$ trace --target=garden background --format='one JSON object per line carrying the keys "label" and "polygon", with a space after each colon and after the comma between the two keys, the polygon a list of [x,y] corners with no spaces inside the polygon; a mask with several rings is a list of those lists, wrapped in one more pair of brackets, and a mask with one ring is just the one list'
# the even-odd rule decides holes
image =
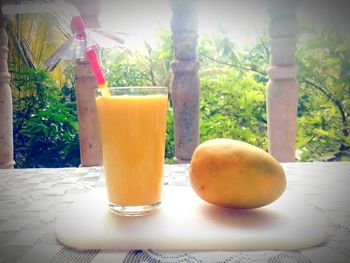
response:
{"label": "garden background", "polygon": [[[79,140],[75,96],[75,81],[72,61],[61,62],[53,72],[44,69],[42,63],[69,35],[69,27],[59,15],[41,15],[39,16],[17,16],[10,20],[8,27],[9,41],[9,70],[12,76],[11,84],[14,107],[14,145],[16,168],[79,166]],[[269,45],[266,30],[259,34],[254,43],[245,44],[237,43],[230,38],[227,25],[221,25],[215,34],[199,35],[197,53],[200,66],[199,72],[201,87],[200,110],[200,141],[221,137],[242,140],[267,150],[266,99],[267,70],[269,59]],[[329,23],[317,28],[306,25],[300,25],[297,52],[299,95],[296,161],[335,161],[350,160],[350,127],[349,123],[350,95],[350,43],[348,33],[340,27]],[[167,27],[159,27],[152,41],[144,40],[142,45],[135,48],[101,50],[101,61],[109,86],[160,85],[170,87],[171,79],[171,63],[173,59],[171,32]],[[173,163],[174,151],[174,143],[172,105],[170,95],[167,121],[166,162]]]}

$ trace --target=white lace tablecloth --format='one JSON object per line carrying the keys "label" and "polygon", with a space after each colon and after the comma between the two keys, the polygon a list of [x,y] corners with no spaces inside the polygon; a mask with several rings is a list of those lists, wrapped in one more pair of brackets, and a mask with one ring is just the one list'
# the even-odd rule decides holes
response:
{"label": "white lace tablecloth", "polygon": [[[309,249],[288,251],[172,251],[142,250],[120,251],[92,250],[76,250],[62,246],[55,238],[55,222],[61,213],[72,205],[79,196],[88,192],[97,187],[105,187],[101,167],[85,168],[29,169],[0,170],[0,262],[146,262],[269,262],[273,263],[310,262],[350,262],[350,162],[333,162],[331,163],[289,163],[283,165],[287,175],[288,187],[298,192],[311,205],[326,215],[329,224],[327,241],[321,246]],[[165,184],[188,184],[188,165],[166,165]]]}

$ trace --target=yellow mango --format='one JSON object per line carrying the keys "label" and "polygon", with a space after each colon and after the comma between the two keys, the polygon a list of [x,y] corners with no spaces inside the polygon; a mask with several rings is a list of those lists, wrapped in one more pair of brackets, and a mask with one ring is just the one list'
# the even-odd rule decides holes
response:
{"label": "yellow mango", "polygon": [[209,140],[199,145],[195,150],[191,160],[189,173],[190,183],[197,195],[209,203],[222,207],[242,209],[247,209],[261,207],[271,203],[279,198],[284,193],[286,186],[286,178],[285,173],[279,162],[266,152],[260,148],[244,142],[235,140],[218,138],[218,139]]}

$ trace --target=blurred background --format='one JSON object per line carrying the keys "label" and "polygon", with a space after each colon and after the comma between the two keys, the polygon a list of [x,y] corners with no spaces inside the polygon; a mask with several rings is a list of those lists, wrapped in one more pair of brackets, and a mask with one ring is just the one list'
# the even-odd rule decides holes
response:
{"label": "blurred background", "polygon": [[[270,56],[268,32],[269,18],[266,1],[253,0],[241,1],[218,0],[214,1],[197,0],[198,34],[197,58],[200,64],[199,74],[201,86],[200,117],[200,141],[218,137],[227,137],[246,141],[267,150],[266,103],[267,70]],[[7,28],[9,39],[9,70],[12,76],[11,85],[14,107],[14,131],[15,159],[17,167],[62,167],[79,165],[79,139],[76,109],[74,60],[61,60],[51,71],[43,66],[44,61],[72,36],[69,16],[57,13],[45,14],[31,14],[10,16]],[[299,99],[296,161],[335,161],[350,160],[349,112],[350,106],[350,21],[348,1],[306,1],[300,1],[297,15],[299,26],[296,57],[298,70]],[[101,62],[108,82],[111,86],[154,85],[170,86],[172,77],[171,66],[173,54],[170,24],[172,14],[168,0],[130,1],[100,1],[101,9],[99,19],[103,32],[125,32],[126,48],[101,48]],[[169,100],[167,128],[166,161],[172,163],[174,156],[174,142],[172,104]]]}

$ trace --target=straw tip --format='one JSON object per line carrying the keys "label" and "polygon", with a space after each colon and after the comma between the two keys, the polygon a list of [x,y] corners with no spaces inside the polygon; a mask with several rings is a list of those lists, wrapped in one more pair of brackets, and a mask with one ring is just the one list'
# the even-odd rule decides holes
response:
{"label": "straw tip", "polygon": [[94,52],[95,52],[95,51],[97,47],[97,45],[90,45],[86,47],[85,52],[85,53],[89,53],[87,54]]}

